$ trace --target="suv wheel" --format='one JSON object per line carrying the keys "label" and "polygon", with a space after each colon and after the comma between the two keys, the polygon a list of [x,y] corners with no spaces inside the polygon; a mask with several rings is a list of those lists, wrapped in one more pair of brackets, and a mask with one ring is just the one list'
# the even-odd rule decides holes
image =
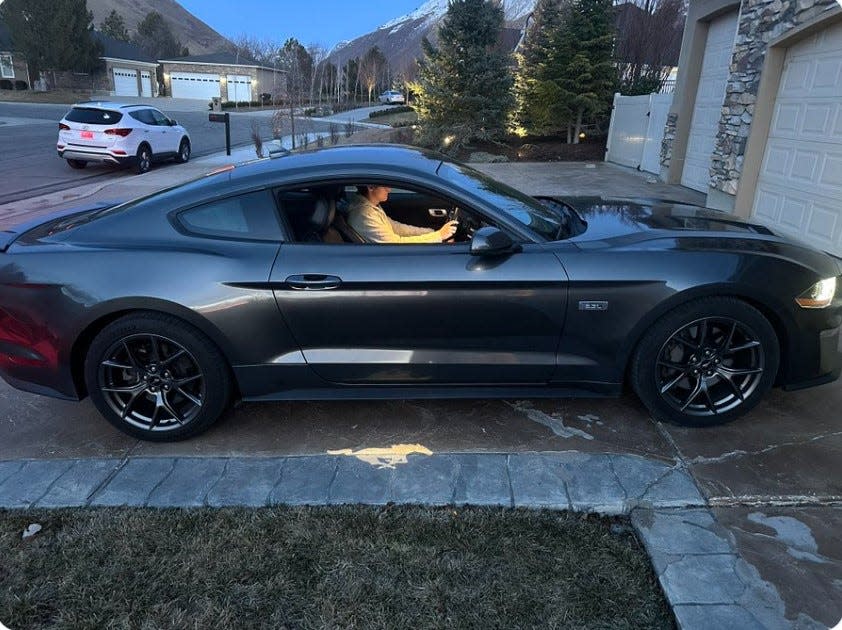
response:
{"label": "suv wheel", "polygon": [[191,146],[189,141],[187,138],[183,138],[180,144],[178,153],[175,160],[179,163],[185,163],[189,161],[191,153]]}
{"label": "suv wheel", "polygon": [[152,152],[148,145],[142,144],[139,148],[137,153],[136,172],[139,174],[144,174],[150,170],[152,161]]}

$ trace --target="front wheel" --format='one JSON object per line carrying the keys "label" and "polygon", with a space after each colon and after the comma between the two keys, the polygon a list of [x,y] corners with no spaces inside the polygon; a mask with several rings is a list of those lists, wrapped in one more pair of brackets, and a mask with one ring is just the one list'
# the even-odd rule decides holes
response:
{"label": "front wheel", "polygon": [[178,153],[175,160],[179,163],[185,163],[189,161],[191,154],[191,146],[189,141],[187,138],[183,138],[180,144]]}
{"label": "front wheel", "polygon": [[631,365],[631,382],[637,394],[656,419],[687,426],[710,426],[731,421],[745,414],[759,402],[775,382],[780,357],[777,337],[771,324],[757,309],[738,299],[713,297],[692,301],[669,312],[653,325],[638,344]]}
{"label": "front wheel", "polygon": [[212,425],[222,414],[230,403],[232,382],[225,358],[212,341],[195,328],[171,316],[146,313],[126,316],[107,326],[94,340],[87,355],[85,365],[85,381],[93,403],[104,417],[119,430],[138,438],[151,441],[174,441],[198,435]]}

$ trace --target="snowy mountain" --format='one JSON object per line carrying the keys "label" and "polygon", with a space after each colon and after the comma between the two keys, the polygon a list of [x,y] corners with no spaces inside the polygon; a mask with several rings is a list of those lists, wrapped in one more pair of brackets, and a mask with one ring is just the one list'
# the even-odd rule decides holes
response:
{"label": "snowy mountain", "polygon": [[[448,0],[429,0],[413,12],[387,22],[374,31],[347,42],[343,42],[334,47],[329,56],[330,62],[344,64],[349,59],[360,57],[373,46],[377,46],[389,60],[394,74],[410,66],[422,53],[421,42],[424,36],[435,42],[438,25],[447,11]],[[502,0],[507,29],[521,30],[529,14],[534,10],[537,0]]]}

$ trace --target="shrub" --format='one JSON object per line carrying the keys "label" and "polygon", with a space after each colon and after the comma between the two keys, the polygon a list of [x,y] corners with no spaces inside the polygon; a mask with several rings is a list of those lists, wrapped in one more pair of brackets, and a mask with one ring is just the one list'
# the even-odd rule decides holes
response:
{"label": "shrub", "polygon": [[415,111],[413,107],[406,105],[401,106],[393,107],[387,109],[377,110],[369,114],[369,118],[373,118],[395,114],[411,112]]}

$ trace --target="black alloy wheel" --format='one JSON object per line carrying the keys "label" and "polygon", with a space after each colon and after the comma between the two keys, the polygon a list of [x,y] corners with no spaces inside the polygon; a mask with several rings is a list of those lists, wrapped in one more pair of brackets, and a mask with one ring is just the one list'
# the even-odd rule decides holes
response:
{"label": "black alloy wheel", "polygon": [[202,432],[218,419],[228,405],[231,391],[231,382],[226,361],[214,344],[201,333],[179,320],[168,316],[153,314],[140,314],[123,318],[105,328],[92,344],[85,366],[86,383],[92,399],[100,412],[119,429],[136,437],[154,441],[168,441],[186,438]]}
{"label": "black alloy wheel", "polygon": [[138,149],[136,157],[136,172],[139,174],[144,174],[150,170],[152,161],[152,152],[148,145],[142,144]]}
{"label": "black alloy wheel", "polygon": [[732,298],[710,298],[690,303],[668,314],[654,325],[640,343],[632,365],[632,380],[637,393],[656,418],[692,426],[706,426],[728,422],[749,411],[765,394],[774,382],[779,362],[779,348],[774,330],[762,314],[748,304]]}

